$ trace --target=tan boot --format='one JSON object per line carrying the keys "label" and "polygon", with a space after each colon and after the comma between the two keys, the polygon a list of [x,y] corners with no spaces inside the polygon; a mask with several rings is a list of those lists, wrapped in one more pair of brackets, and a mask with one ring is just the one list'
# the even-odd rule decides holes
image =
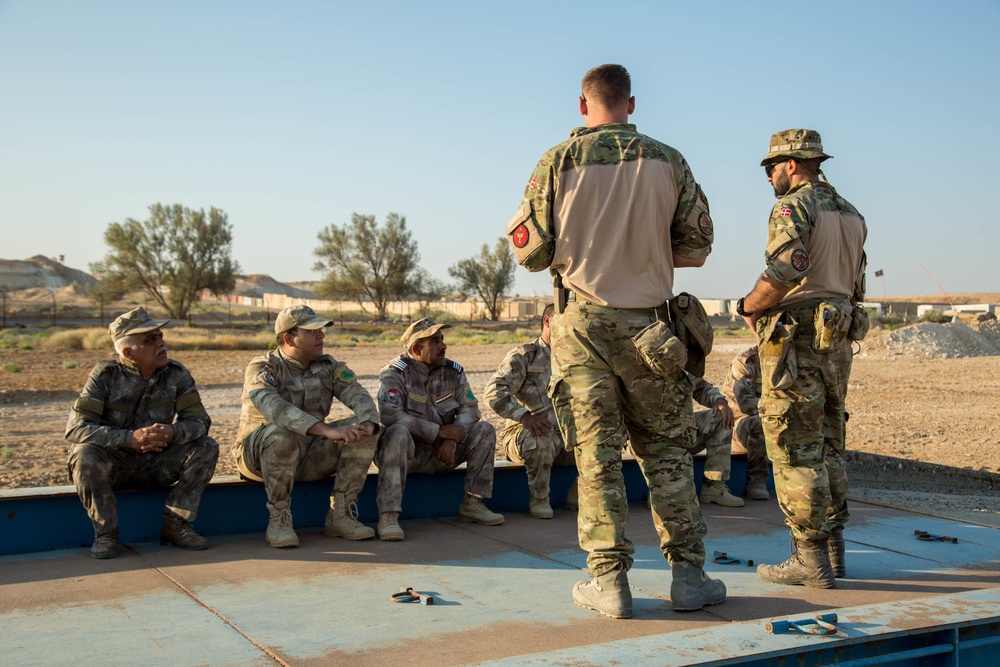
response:
{"label": "tan boot", "polygon": [[402,541],[404,538],[404,532],[398,524],[398,518],[399,512],[384,512],[380,514],[377,532],[380,540],[385,541]]}
{"label": "tan boot", "polygon": [[632,617],[632,596],[627,577],[627,573],[624,569],[611,571],[587,581],[580,581],[575,584],[573,590],[573,600],[575,604],[584,608],[594,610],[612,618],[625,619]]}
{"label": "tan boot", "polygon": [[677,561],[671,564],[672,574],[672,579],[670,595],[672,611],[692,611],[700,609],[704,606],[718,604],[726,600],[727,588],[722,581],[708,577],[702,568],[684,561]]}
{"label": "tan boot", "polygon": [[350,540],[364,540],[373,538],[376,534],[374,529],[365,525],[357,520],[357,509],[356,504],[347,500],[345,494],[337,493],[331,498],[330,509],[327,514],[324,527],[324,534],[328,536],[339,537]]}
{"label": "tan boot", "polygon": [[766,480],[749,480],[748,478],[745,488],[745,496],[751,500],[756,500],[765,501],[771,499],[766,484]]}
{"label": "tan boot", "polygon": [[835,578],[846,578],[846,547],[843,532],[843,526],[833,530],[827,544],[831,567],[833,573]]}
{"label": "tan boot", "polygon": [[529,513],[531,517],[539,519],[550,519],[553,517],[554,513],[548,498],[531,498],[529,506]]}
{"label": "tan boot", "polygon": [[94,559],[109,559],[117,557],[118,553],[118,531],[115,530],[98,534],[97,535],[91,549],[91,554]]}
{"label": "tan boot", "polygon": [[299,539],[293,529],[293,521],[289,506],[290,504],[287,500],[267,505],[270,515],[269,521],[264,538],[272,547],[281,548],[298,547]]}
{"label": "tan boot", "polygon": [[777,565],[760,564],[757,570],[759,576],[772,583],[794,585],[828,589],[836,587],[836,581],[831,567],[826,537],[820,540],[800,540],[792,538],[793,554],[784,562]]}
{"label": "tan boot", "polygon": [[498,525],[503,523],[505,519],[501,514],[495,513],[488,509],[479,498],[466,494],[461,504],[458,515],[458,519],[464,522],[477,523],[483,525]]}
{"label": "tan boot", "polygon": [[713,503],[727,507],[741,507],[745,504],[742,499],[732,494],[724,481],[703,479],[702,488],[699,498],[701,504]]}
{"label": "tan boot", "polygon": [[203,550],[208,548],[208,540],[196,532],[189,522],[167,510],[164,514],[160,532],[160,541],[162,545],[170,545],[190,550]]}
{"label": "tan boot", "polygon": [[569,488],[567,492],[565,503],[565,508],[568,510],[578,510],[579,506],[578,495],[578,486],[576,478]]}

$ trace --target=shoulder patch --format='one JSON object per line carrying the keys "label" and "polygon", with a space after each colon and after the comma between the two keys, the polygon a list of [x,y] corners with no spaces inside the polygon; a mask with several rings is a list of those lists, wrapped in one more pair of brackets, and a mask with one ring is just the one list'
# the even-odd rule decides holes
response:
{"label": "shoulder patch", "polygon": [[277,387],[277,384],[275,376],[271,368],[266,365],[262,370],[258,372],[253,381],[253,385],[258,385],[272,387]]}
{"label": "shoulder patch", "polygon": [[356,374],[347,367],[343,366],[340,370],[338,377],[341,381],[346,382],[353,382],[356,378]]}
{"label": "shoulder patch", "polygon": [[475,403],[476,399],[472,390],[471,386],[466,385],[466,393],[465,398],[467,403]]}
{"label": "shoulder patch", "polygon": [[399,371],[403,371],[407,368],[408,364],[407,360],[403,358],[398,358],[390,363],[389,366]]}
{"label": "shoulder patch", "polygon": [[456,362],[447,358],[444,365],[452,368],[460,373],[465,372],[462,366]]}

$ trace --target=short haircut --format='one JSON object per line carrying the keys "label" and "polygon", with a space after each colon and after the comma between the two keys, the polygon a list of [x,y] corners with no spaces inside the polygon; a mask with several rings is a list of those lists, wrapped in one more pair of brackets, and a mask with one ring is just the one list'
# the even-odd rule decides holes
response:
{"label": "short haircut", "polygon": [[117,354],[120,358],[124,358],[124,348],[132,348],[142,343],[142,340],[138,337],[142,334],[131,334],[114,341],[114,347]]}
{"label": "short haircut", "polygon": [[823,158],[793,158],[805,169],[814,175],[817,175],[820,171]]}
{"label": "short haircut", "polygon": [[299,327],[294,327],[291,329],[287,330],[280,333],[276,334],[276,340],[279,347],[285,344],[284,341],[284,335],[287,334],[294,336],[296,331]]}
{"label": "short haircut", "polygon": [[628,102],[631,96],[631,81],[629,73],[623,66],[616,64],[606,64],[591,69],[584,76],[581,87],[584,99],[594,101],[605,109],[613,109]]}
{"label": "short haircut", "polygon": [[554,303],[548,303],[543,310],[541,317],[542,321],[542,327],[544,327],[544,321],[545,317],[551,317],[554,313]]}

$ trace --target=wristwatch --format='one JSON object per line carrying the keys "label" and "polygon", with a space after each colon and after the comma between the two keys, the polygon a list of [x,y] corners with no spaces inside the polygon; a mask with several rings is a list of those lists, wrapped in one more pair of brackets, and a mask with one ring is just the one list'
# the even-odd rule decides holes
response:
{"label": "wristwatch", "polygon": [[748,317],[753,315],[753,313],[745,311],[744,306],[745,297],[744,297],[737,300],[736,305],[736,310],[737,314],[744,317]]}

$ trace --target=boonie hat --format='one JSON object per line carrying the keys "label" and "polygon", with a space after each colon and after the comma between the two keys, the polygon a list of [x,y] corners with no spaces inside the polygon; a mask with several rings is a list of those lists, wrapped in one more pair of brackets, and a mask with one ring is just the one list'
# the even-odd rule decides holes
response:
{"label": "boonie hat", "polygon": [[305,305],[298,305],[285,308],[278,313],[275,323],[275,334],[280,334],[295,328],[301,328],[310,330],[314,330],[334,325],[332,321],[318,316],[313,309]]}
{"label": "boonie hat", "polygon": [[143,307],[138,307],[116,318],[109,326],[108,332],[114,342],[129,335],[150,332],[169,324],[169,320],[153,320]]}
{"label": "boonie hat", "polygon": [[412,323],[402,335],[401,340],[405,348],[409,350],[412,344],[418,340],[431,337],[441,330],[447,328],[451,328],[451,324],[437,324],[430,318],[423,318]]}
{"label": "boonie hat", "polygon": [[761,167],[782,157],[807,159],[820,158],[824,160],[833,157],[824,153],[820,134],[814,130],[802,129],[790,129],[772,134],[768,154],[761,162]]}

